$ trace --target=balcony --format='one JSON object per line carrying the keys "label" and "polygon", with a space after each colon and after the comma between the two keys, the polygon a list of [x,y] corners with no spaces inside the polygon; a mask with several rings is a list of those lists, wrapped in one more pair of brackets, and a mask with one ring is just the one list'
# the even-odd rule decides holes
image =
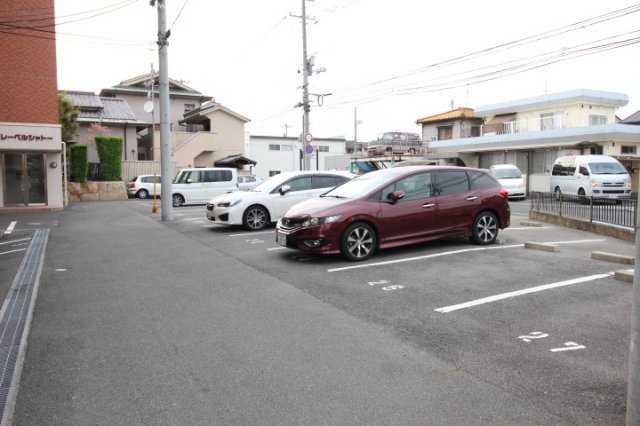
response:
{"label": "balcony", "polygon": [[564,115],[552,115],[554,116],[543,117],[535,119],[499,122],[501,121],[491,123],[493,119],[481,127],[481,136],[498,135],[522,133],[557,130],[572,127],[567,121]]}

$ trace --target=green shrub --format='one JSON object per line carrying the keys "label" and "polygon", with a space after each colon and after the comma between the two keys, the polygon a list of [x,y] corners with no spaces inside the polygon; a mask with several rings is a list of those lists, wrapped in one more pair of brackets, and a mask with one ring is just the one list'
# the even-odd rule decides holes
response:
{"label": "green shrub", "polygon": [[123,147],[122,138],[110,136],[96,136],[95,138],[97,150],[101,165],[102,181],[118,181],[122,180],[121,175],[122,163]]}
{"label": "green shrub", "polygon": [[70,164],[71,170],[70,174],[72,178],[72,181],[81,183],[86,182],[89,168],[88,163],[88,146],[84,144],[76,144],[70,146]]}

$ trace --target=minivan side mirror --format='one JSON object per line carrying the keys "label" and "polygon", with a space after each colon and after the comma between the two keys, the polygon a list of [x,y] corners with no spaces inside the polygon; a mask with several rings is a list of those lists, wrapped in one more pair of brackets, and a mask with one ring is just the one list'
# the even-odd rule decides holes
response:
{"label": "minivan side mirror", "polygon": [[291,190],[291,189],[290,185],[282,185],[279,191],[280,195],[284,195]]}
{"label": "minivan side mirror", "polygon": [[397,190],[387,195],[387,199],[390,204],[395,204],[401,199],[405,197],[405,192],[401,190]]}

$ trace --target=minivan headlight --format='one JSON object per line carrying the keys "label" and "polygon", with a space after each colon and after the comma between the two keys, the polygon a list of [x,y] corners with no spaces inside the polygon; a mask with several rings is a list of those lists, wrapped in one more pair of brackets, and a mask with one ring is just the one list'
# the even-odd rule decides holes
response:
{"label": "minivan headlight", "polygon": [[341,215],[336,215],[332,216],[322,217],[317,217],[308,219],[302,223],[301,227],[306,227],[317,226],[331,223],[336,222],[341,218]]}

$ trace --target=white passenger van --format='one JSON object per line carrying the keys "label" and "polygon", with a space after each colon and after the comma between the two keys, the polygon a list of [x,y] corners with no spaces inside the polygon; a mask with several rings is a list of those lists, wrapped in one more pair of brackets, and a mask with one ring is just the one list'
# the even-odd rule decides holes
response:
{"label": "white passenger van", "polygon": [[577,155],[577,156],[558,157],[554,163],[550,180],[550,190],[556,194],[556,198],[560,199],[562,194],[581,196],[581,202],[587,196],[617,199],[630,198],[631,192],[631,179],[626,169],[619,161],[612,157],[603,155]]}
{"label": "white passenger van", "polygon": [[181,170],[173,180],[172,189],[172,196],[173,206],[176,207],[186,204],[204,204],[213,197],[238,190],[238,183],[237,170],[233,168],[187,168]]}

